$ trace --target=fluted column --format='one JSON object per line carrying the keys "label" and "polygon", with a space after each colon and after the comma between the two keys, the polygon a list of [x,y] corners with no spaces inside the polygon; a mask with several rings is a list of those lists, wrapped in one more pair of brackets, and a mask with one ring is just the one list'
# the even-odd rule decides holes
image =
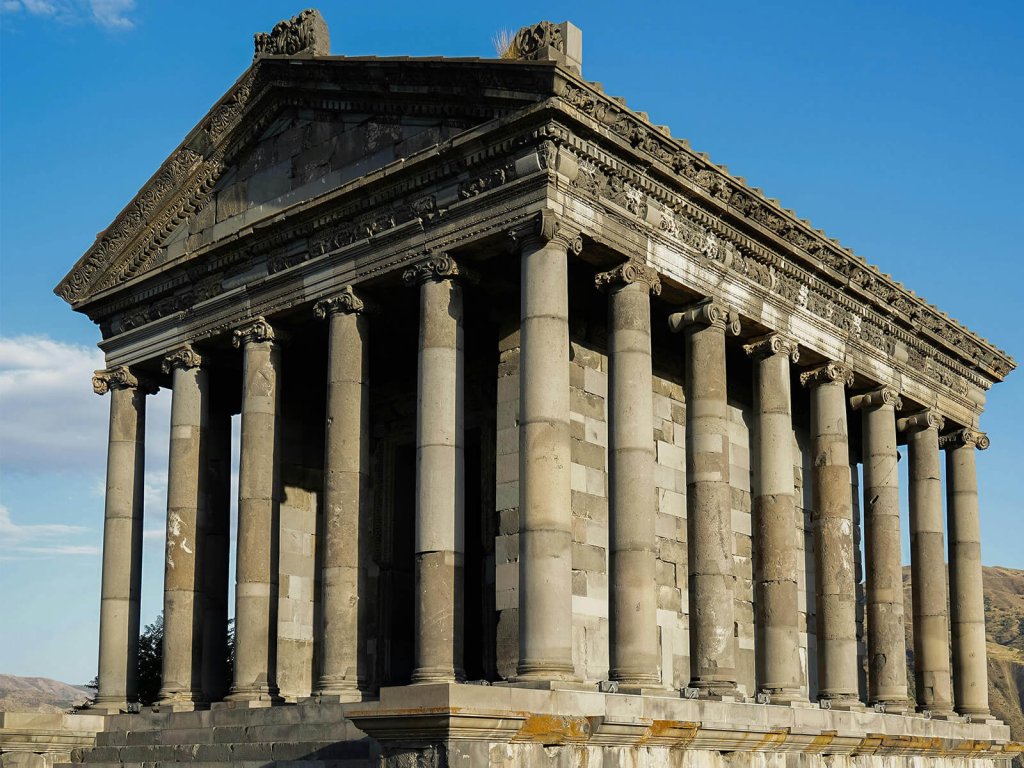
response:
{"label": "fluted column", "polygon": [[819,702],[833,708],[859,707],[856,620],[856,579],[855,568],[853,506],[845,388],[852,376],[848,366],[838,362],[830,362],[825,365],[801,374],[801,382],[810,389],[811,411],[813,530],[815,582],[817,680]]}
{"label": "fluted column", "polygon": [[653,428],[650,296],[662,292],[657,272],[643,265],[630,262],[596,276],[597,287],[607,287],[609,315],[608,453],[609,457],[609,678],[620,683],[620,689],[660,686],[656,590],[655,484],[654,477],[655,458]]}
{"label": "fluted column", "polygon": [[757,689],[774,703],[783,703],[805,698],[800,691],[803,681],[799,652],[798,557],[795,497],[790,361],[796,362],[799,356],[796,342],[779,334],[771,334],[744,346],[754,363],[753,493],[753,554],[755,566],[756,647]]}
{"label": "fluted column", "polygon": [[902,407],[898,392],[883,386],[871,392],[853,396],[850,405],[862,412],[865,536],[866,588],[867,599],[868,704],[883,706],[890,711],[906,710],[908,700],[898,479],[895,411]]}
{"label": "fluted column", "polygon": [[952,673],[956,713],[980,720],[989,719],[989,712],[982,563],[980,552],[980,529],[975,451],[989,448],[990,441],[986,434],[969,429],[962,429],[941,438],[940,444],[946,451],[947,507],[949,538],[949,578],[952,650]]}
{"label": "fluted column", "polygon": [[945,422],[937,412],[926,410],[899,420],[898,427],[906,432],[909,455],[909,496],[915,684],[917,708],[935,715],[946,715],[952,712],[952,693],[950,671],[950,654],[943,519],[942,481],[940,472],[939,433]]}
{"label": "fluted column", "polygon": [[146,396],[157,389],[124,366],[95,372],[92,382],[96,394],[111,394],[110,406],[103,545],[97,696],[90,708],[114,713],[125,711],[129,703],[137,701],[137,674],[142,554],[145,415]]}
{"label": "fluted column", "polygon": [[258,706],[282,701],[276,681],[278,582],[280,437],[279,413],[281,364],[280,335],[264,318],[257,318],[233,333],[233,343],[243,351],[243,376],[236,569],[235,652],[234,678],[228,700]]}
{"label": "fluted column", "polygon": [[546,212],[535,230],[523,239],[521,258],[519,473],[520,533],[519,538],[519,658],[516,677],[520,680],[551,681],[575,677],[572,651],[571,452],[569,388],[569,346],[567,257],[569,248],[578,253],[582,247],[579,237]]}
{"label": "fluted column", "polygon": [[192,709],[204,701],[201,674],[203,601],[202,566],[205,531],[200,529],[201,517],[205,512],[205,487],[203,475],[206,469],[205,442],[209,405],[207,373],[202,366],[202,357],[189,345],[183,345],[166,356],[162,364],[163,372],[172,376],[172,395],[168,475],[164,594],[163,675],[157,703],[162,707],[180,710]]}
{"label": "fluted column", "polygon": [[669,317],[672,331],[683,331],[685,338],[687,517],[689,580],[689,621],[691,686],[703,697],[735,695],[737,679],[735,630],[733,542],[731,504],[725,339],[726,330],[736,336],[741,328],[737,316],[720,302],[708,299]]}
{"label": "fluted column", "polygon": [[317,317],[329,322],[327,399],[325,431],[323,557],[320,576],[323,616],[318,643],[321,649],[321,673],[315,687],[318,694],[346,701],[360,700],[370,679],[365,645],[368,608],[371,604],[368,594],[367,567],[369,511],[366,506],[369,477],[369,365],[367,303],[347,285],[337,296],[318,302],[314,309]]}
{"label": "fluted column", "polygon": [[416,519],[415,532],[415,664],[412,683],[463,681],[463,626],[464,516],[465,485],[464,470],[464,416],[463,301],[459,267],[450,256],[441,255],[422,261],[404,272],[405,284],[420,286],[420,316],[417,407]]}

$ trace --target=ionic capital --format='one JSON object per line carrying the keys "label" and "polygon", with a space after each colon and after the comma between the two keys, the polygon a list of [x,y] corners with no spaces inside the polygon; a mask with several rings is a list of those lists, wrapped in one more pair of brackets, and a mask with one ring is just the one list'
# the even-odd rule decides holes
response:
{"label": "ionic capital", "polygon": [[408,286],[417,286],[429,281],[437,281],[461,279],[466,279],[471,277],[468,272],[457,263],[453,257],[446,253],[428,257],[414,264],[403,272],[403,282]]}
{"label": "ionic capital", "polygon": [[276,331],[264,317],[256,317],[237,329],[233,331],[232,343],[235,348],[239,348],[246,344],[274,342],[283,340],[283,335],[280,331]]}
{"label": "ionic capital", "polygon": [[168,374],[175,368],[187,369],[201,367],[203,360],[202,356],[198,354],[190,344],[186,344],[176,348],[163,357],[161,368],[164,374]]}
{"label": "ionic capital", "polygon": [[990,445],[990,440],[986,433],[967,428],[963,428],[948,434],[940,436],[939,441],[940,448],[954,448],[966,446],[972,446],[980,450],[986,450]]}
{"label": "ionic capital", "polygon": [[847,387],[853,384],[853,372],[850,366],[842,362],[836,361],[829,361],[828,363],[800,374],[800,381],[803,386],[812,388],[824,384],[840,383]]}
{"label": "ionic capital", "polygon": [[714,327],[725,330],[733,335],[738,335],[741,329],[741,325],[738,313],[727,306],[713,298],[707,298],[697,303],[689,306],[677,313],[673,313],[669,318],[669,325],[672,332],[679,332],[688,326],[695,325],[702,325]]}
{"label": "ionic capital", "polygon": [[742,347],[747,354],[755,359],[764,359],[779,354],[787,355],[794,364],[799,361],[799,348],[796,341],[779,333],[772,333],[754,340]]}
{"label": "ionic capital", "polygon": [[639,283],[647,286],[650,293],[656,296],[661,294],[661,282],[656,270],[636,261],[630,260],[606,272],[598,273],[595,277],[595,286],[599,289],[604,289],[611,286]]}
{"label": "ionic capital", "polygon": [[945,421],[944,417],[936,411],[932,409],[926,409],[902,418],[897,419],[897,429],[901,431],[910,431],[923,430],[931,428],[940,431],[944,428]]}
{"label": "ionic capital", "polygon": [[316,318],[322,320],[339,313],[350,314],[362,314],[372,312],[375,308],[373,304],[356,293],[351,285],[347,285],[342,288],[337,295],[315,302],[314,311]]}
{"label": "ionic capital", "polygon": [[579,229],[571,225],[561,216],[551,211],[545,210],[539,213],[533,219],[514,229],[509,233],[514,240],[521,241],[525,244],[531,241],[539,241],[543,243],[554,242],[560,245],[575,255],[579,255],[582,251],[583,246],[581,233]]}
{"label": "ionic capital", "polygon": [[154,394],[160,389],[154,382],[142,376],[137,376],[126,366],[117,366],[112,368],[95,371],[92,380],[93,389],[96,394],[102,395],[112,390],[125,389],[139,389],[146,394]]}
{"label": "ionic capital", "polygon": [[855,410],[890,406],[898,410],[902,408],[902,401],[897,390],[890,387],[883,386],[869,392],[855,395],[850,398],[850,406]]}

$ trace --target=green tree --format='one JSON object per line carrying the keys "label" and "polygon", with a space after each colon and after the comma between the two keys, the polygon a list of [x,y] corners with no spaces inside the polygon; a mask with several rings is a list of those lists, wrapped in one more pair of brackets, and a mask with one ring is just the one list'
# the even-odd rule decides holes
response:
{"label": "green tree", "polygon": [[162,667],[162,658],[164,627],[162,611],[152,624],[146,625],[139,638],[138,664],[137,669],[138,699],[142,706],[151,706],[156,700],[161,687]]}

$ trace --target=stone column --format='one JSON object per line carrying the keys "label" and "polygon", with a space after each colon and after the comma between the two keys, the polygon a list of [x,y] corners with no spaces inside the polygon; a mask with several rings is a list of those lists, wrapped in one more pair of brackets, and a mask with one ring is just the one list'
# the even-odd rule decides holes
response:
{"label": "stone column", "polygon": [[403,273],[404,283],[420,288],[419,354],[418,359],[415,560],[415,664],[412,683],[461,682],[466,678],[463,668],[464,473],[464,416],[463,301],[459,267],[449,255],[440,255],[420,262]]}
{"label": "stone column", "polygon": [[369,370],[367,304],[347,285],[337,296],[318,302],[314,309],[316,316],[329,322],[328,376],[325,438],[322,561],[320,576],[323,617],[318,643],[321,649],[321,671],[315,689],[318,696],[353,702],[361,699],[370,679],[365,644],[369,601],[367,575],[369,541],[367,495],[369,475]]}
{"label": "stone column", "polygon": [[703,697],[731,696],[736,693],[737,674],[735,661],[733,536],[732,529],[725,342],[726,330],[737,336],[741,327],[735,313],[712,298],[670,316],[670,327],[685,334],[687,506],[691,686]]}
{"label": "stone column", "polygon": [[126,711],[128,704],[137,701],[137,674],[142,555],[145,406],[146,395],[155,392],[156,388],[124,366],[95,372],[92,382],[96,394],[111,394],[109,425],[103,547],[97,695],[91,709],[114,713]]}
{"label": "stone column", "polygon": [[202,357],[189,345],[183,345],[166,356],[162,364],[163,372],[172,376],[172,395],[168,476],[164,595],[163,675],[157,703],[163,708],[188,711],[204,701],[201,676],[203,600],[202,577],[203,541],[206,530],[200,530],[200,516],[205,513],[205,487],[203,475],[206,469],[205,442],[209,405],[207,373],[202,366]]}
{"label": "stone column", "polygon": [[800,660],[798,594],[798,551],[795,497],[790,361],[796,362],[799,356],[796,342],[779,334],[771,334],[744,346],[745,351],[754,359],[754,399],[755,421],[753,432],[753,509],[755,580],[757,689],[773,703],[785,703],[804,699],[801,690],[803,679]]}
{"label": "stone column", "polygon": [[982,563],[980,552],[980,531],[975,451],[987,449],[991,443],[986,434],[969,429],[962,429],[941,438],[940,444],[946,451],[947,505],[949,536],[949,580],[951,623],[953,680],[955,711],[976,720],[989,720],[989,712]]}
{"label": "stone column", "polygon": [[862,412],[865,536],[867,646],[868,650],[868,703],[893,711],[905,711],[908,699],[902,572],[902,566],[895,413],[902,406],[898,393],[890,388],[883,387],[851,398],[852,407]]}
{"label": "stone column", "polygon": [[596,276],[597,287],[607,287],[609,314],[608,452],[609,456],[609,675],[623,690],[660,686],[656,589],[655,485],[654,476],[655,458],[653,427],[650,295],[662,292],[657,272],[643,265],[631,262]]}
{"label": "stone column", "polygon": [[944,419],[934,411],[926,410],[899,420],[898,427],[906,432],[909,455],[909,490],[915,685],[918,710],[940,715],[952,714],[952,699],[945,554],[943,538],[943,506],[939,451],[939,432],[944,426]]}
{"label": "stone column", "polygon": [[281,365],[280,335],[264,318],[256,318],[233,333],[233,344],[243,350],[243,387],[241,413],[240,462],[236,567],[235,653],[234,678],[228,700],[253,706],[264,706],[282,701],[276,681],[276,654],[277,640],[280,444],[279,414]]}
{"label": "stone column", "polygon": [[543,214],[536,229],[523,240],[521,256],[519,486],[519,657],[516,679],[524,681],[566,680],[575,678],[572,650],[571,453],[569,389],[569,348],[567,251],[581,252],[582,240],[548,213]]}
{"label": "stone column", "polygon": [[858,697],[858,670],[853,505],[845,388],[852,380],[852,373],[844,363],[830,362],[825,365],[801,374],[801,382],[811,389],[812,484],[816,622],[817,697],[822,705],[837,709],[861,706]]}

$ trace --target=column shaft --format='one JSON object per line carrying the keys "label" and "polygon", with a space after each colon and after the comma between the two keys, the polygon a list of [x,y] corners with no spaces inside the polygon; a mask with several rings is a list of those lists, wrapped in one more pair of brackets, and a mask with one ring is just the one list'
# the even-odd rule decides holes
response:
{"label": "column shaft", "polygon": [[725,330],[728,313],[720,304],[704,302],[671,319],[684,329],[686,355],[685,362],[688,560],[689,564],[689,621],[691,685],[702,696],[733,695],[736,691],[736,663],[734,578],[725,343]]}
{"label": "column shaft", "polygon": [[915,684],[917,705],[920,710],[940,714],[952,713],[952,693],[950,671],[950,653],[943,523],[943,507],[938,436],[943,420],[933,413],[925,412],[906,419],[909,456],[909,489]]}
{"label": "column shaft", "polygon": [[329,320],[329,337],[326,427],[325,432],[323,562],[321,573],[321,596],[323,603],[323,618],[319,640],[322,651],[321,673],[315,689],[319,694],[337,696],[342,700],[359,700],[369,681],[366,647],[367,609],[371,603],[367,591],[368,511],[365,504],[369,478],[369,386],[368,325],[364,303],[347,286],[339,296],[319,303],[316,309],[318,315]]}
{"label": "column shaft", "polygon": [[610,633],[609,644],[610,678],[629,688],[660,685],[656,590],[656,563],[653,413],[650,308],[650,293],[661,293],[656,274],[642,265],[628,264],[598,276],[598,285],[609,285],[609,385],[608,389],[609,517],[609,587]]}
{"label": "column shaft", "polygon": [[755,580],[757,688],[778,703],[804,698],[800,688],[804,684],[799,653],[798,571],[797,526],[795,504],[792,409],[791,404],[790,358],[797,355],[796,343],[777,334],[746,346],[747,351],[754,357],[754,489],[753,508]]}
{"label": "column shaft", "polygon": [[949,536],[949,575],[954,699],[956,712],[980,720],[989,718],[983,582],[980,548],[980,530],[975,450],[988,448],[988,436],[969,430],[962,430],[942,439],[946,447],[947,505]]}
{"label": "column shaft", "polygon": [[568,241],[563,235],[547,240],[533,236],[524,242],[521,255],[519,486],[520,519],[519,552],[519,658],[516,677],[525,680],[565,680],[574,676],[572,649],[571,463],[567,254]]}
{"label": "column shaft", "polygon": [[164,360],[164,370],[172,374],[172,396],[168,476],[164,595],[163,675],[158,704],[176,709],[190,709],[203,700],[201,665],[203,634],[202,627],[203,611],[202,565],[205,530],[200,529],[201,517],[205,512],[205,487],[203,475],[206,469],[205,440],[209,401],[207,375],[198,356],[190,347],[181,347]]}
{"label": "column shaft", "polygon": [[261,318],[234,333],[234,343],[243,349],[243,378],[236,569],[235,652],[234,679],[228,700],[265,704],[281,701],[276,680],[278,589],[280,433],[279,421],[281,353],[272,328]]}
{"label": "column shaft", "polygon": [[906,709],[908,698],[904,614],[895,409],[900,406],[898,395],[894,390],[884,388],[852,398],[853,406],[862,410],[865,535],[866,592],[867,596],[868,704],[880,704],[894,711]]}
{"label": "column shaft", "polygon": [[801,379],[811,390],[812,483],[816,616],[816,659],[818,687],[817,698],[834,707],[859,706],[856,622],[856,592],[853,508],[845,387],[850,371],[840,363],[830,363],[821,368],[802,374]]}
{"label": "column shaft", "polygon": [[462,681],[465,676],[462,666],[463,652],[464,475],[463,416],[463,311],[462,288],[453,278],[458,269],[448,257],[440,257],[414,267],[405,274],[407,282],[420,284],[420,315],[417,412],[416,522],[415,531],[415,667],[411,678],[414,683]]}
{"label": "column shaft", "polygon": [[146,390],[125,368],[98,371],[93,383],[97,393],[111,392],[104,523],[97,697],[91,708],[113,712],[125,711],[128,704],[137,700],[137,675],[142,553],[145,416]]}

